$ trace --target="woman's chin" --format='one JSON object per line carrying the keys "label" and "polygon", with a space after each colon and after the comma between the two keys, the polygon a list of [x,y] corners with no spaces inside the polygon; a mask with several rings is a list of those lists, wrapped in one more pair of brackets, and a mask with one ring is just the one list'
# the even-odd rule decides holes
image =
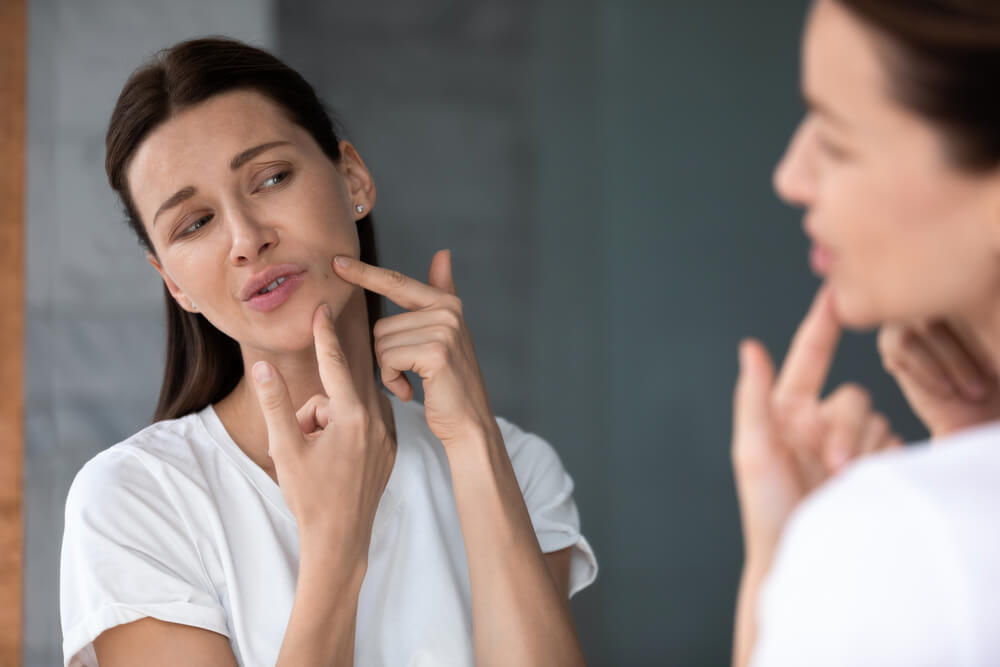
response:
{"label": "woman's chin", "polygon": [[314,346],[314,337],[312,329],[311,316],[290,318],[265,329],[259,329],[255,332],[257,339],[256,346],[273,354],[282,355],[293,355],[303,352],[312,350]]}
{"label": "woman's chin", "polygon": [[834,308],[838,322],[846,329],[861,331],[869,330],[880,327],[883,323],[893,318],[890,313],[882,312],[869,297],[851,290],[842,288],[831,282],[830,286],[833,293]]}

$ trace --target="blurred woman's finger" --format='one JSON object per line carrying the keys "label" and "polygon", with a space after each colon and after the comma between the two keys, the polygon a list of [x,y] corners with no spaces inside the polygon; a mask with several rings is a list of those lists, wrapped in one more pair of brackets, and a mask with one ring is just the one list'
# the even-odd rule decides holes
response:
{"label": "blurred woman's finger", "polygon": [[869,416],[864,428],[859,444],[858,453],[863,454],[871,453],[888,447],[890,443],[889,439],[891,435],[889,422],[882,414],[874,413]]}
{"label": "blurred woman's finger", "polygon": [[864,430],[871,412],[871,400],[868,392],[858,385],[849,383],[841,386],[823,402],[820,409],[827,427],[827,432],[822,445],[822,461],[829,471],[839,470],[849,461],[860,453],[860,446]]}
{"label": "blurred woman's finger", "polygon": [[885,369],[899,381],[902,372],[906,372],[906,378],[915,382],[925,391],[940,398],[949,398],[955,395],[956,389],[944,366],[930,350],[916,329],[902,325],[886,325],[880,330],[878,338],[878,348]]}
{"label": "blurred woman's finger", "polygon": [[943,368],[953,385],[965,398],[975,401],[982,400],[988,392],[991,380],[986,371],[948,325],[940,321],[932,323],[926,327],[924,340],[928,349]]}

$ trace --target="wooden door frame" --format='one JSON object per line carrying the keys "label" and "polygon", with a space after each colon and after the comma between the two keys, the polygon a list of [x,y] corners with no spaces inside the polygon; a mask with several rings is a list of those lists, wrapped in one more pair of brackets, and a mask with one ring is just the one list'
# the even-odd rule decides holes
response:
{"label": "wooden door frame", "polygon": [[27,164],[25,151],[26,103],[26,0],[0,0],[0,160],[9,167],[0,182],[0,277],[0,342],[0,495],[0,665],[20,665],[22,657],[23,611],[23,416],[24,396],[23,363],[25,316],[24,261],[25,242],[24,227]]}

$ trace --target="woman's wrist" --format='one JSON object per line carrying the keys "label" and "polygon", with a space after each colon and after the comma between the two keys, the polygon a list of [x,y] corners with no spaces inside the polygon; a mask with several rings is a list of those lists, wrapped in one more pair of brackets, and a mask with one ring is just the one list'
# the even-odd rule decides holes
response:
{"label": "woman's wrist", "polygon": [[346,591],[359,590],[367,570],[367,548],[363,548],[359,545],[350,545],[344,540],[314,533],[302,534],[299,543],[300,579],[303,573],[310,574],[315,573],[325,579],[328,583],[341,587]]}

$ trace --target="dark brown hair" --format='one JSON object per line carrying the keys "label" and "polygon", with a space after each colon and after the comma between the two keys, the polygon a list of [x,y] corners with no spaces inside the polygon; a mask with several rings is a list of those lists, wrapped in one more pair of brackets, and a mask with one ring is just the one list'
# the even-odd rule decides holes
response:
{"label": "dark brown hair", "polygon": [[896,100],[925,118],[942,131],[948,155],[958,167],[972,171],[985,171],[1000,165],[1000,2],[996,0],[838,0],[844,7],[883,36],[881,52],[890,80],[890,92]]}
{"label": "dark brown hair", "polygon": [[[111,186],[120,197],[128,222],[143,247],[155,256],[155,250],[134,205],[125,173],[130,160],[148,134],[179,112],[215,95],[239,89],[259,92],[277,104],[293,122],[307,131],[333,163],[340,161],[339,133],[333,119],[312,88],[297,72],[266,51],[226,38],[202,38],[182,42],[161,51],[128,78],[113,111],[106,137],[106,170]],[[167,331],[165,373],[154,420],[174,418],[202,408],[223,398],[234,389],[244,373],[239,344],[207,321],[202,315],[190,313],[179,307],[164,284]],[[370,214],[358,221],[361,260],[377,265],[373,218]],[[370,332],[383,310],[380,296],[365,291]]]}

